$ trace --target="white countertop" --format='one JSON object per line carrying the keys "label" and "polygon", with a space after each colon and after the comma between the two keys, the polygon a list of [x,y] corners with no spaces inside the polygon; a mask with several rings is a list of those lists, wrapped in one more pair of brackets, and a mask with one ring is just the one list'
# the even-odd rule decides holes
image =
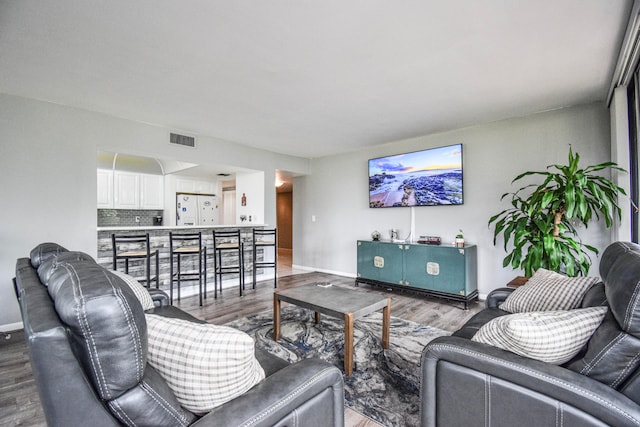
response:
{"label": "white countertop", "polygon": [[264,227],[268,224],[250,223],[242,223],[244,224],[228,225],[215,225],[207,226],[203,225],[185,226],[119,226],[97,227],[97,231],[125,231],[148,230],[179,230],[202,229],[211,229],[234,228],[243,228]]}

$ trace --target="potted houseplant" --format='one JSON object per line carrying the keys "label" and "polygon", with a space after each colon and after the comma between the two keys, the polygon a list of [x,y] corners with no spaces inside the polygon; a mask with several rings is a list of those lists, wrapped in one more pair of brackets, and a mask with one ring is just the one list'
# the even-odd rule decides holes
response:
{"label": "potted houseplant", "polygon": [[498,236],[502,234],[507,255],[502,262],[504,267],[511,265],[513,269],[522,268],[527,276],[531,276],[536,269],[541,268],[564,273],[570,276],[587,275],[591,262],[588,252],[599,253],[596,248],[582,242],[578,235],[576,225],[583,224],[586,228],[590,220],[603,218],[608,229],[613,223],[614,215],[621,219],[621,209],[618,203],[618,195],[626,195],[625,190],[596,172],[611,169],[627,172],[615,163],[607,162],[580,168],[579,163],[580,157],[578,153],[573,153],[570,146],[567,165],[548,165],[545,171],[531,171],[520,174],[512,182],[516,182],[527,176],[540,176],[543,180],[541,184],[532,184],[522,187],[515,192],[502,194],[501,200],[510,199],[511,207],[491,217],[488,226],[494,225],[494,246]]}

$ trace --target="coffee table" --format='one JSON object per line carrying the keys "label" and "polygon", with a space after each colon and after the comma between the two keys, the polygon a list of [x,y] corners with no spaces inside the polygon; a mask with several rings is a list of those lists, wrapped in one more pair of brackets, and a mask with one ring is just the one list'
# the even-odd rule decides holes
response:
{"label": "coffee table", "polygon": [[278,290],[274,292],[274,340],[278,340],[280,336],[280,309],[282,301],[315,311],[315,322],[320,324],[320,313],[335,317],[344,319],[344,370],[346,375],[351,375],[353,371],[354,320],[381,309],[383,310],[382,331],[382,348],[389,349],[389,333],[391,302],[391,298],[382,298],[377,295],[335,286],[323,286],[313,284],[284,290]]}

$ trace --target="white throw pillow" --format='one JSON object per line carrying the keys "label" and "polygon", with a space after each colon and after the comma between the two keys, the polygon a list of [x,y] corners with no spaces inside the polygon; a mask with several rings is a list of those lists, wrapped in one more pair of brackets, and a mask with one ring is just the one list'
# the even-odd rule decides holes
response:
{"label": "white throw pillow", "polygon": [[144,311],[146,311],[154,308],[154,304],[152,299],[147,289],[137,280],[133,277],[123,272],[118,271],[114,270],[107,270],[122,279],[129,287],[135,295],[140,302],[142,306]]}
{"label": "white throw pillow", "polygon": [[230,327],[195,323],[185,320],[147,314],[148,346],[148,361],[165,380],[182,406],[196,414],[202,414],[244,393],[266,377],[264,371],[255,357],[254,340],[245,333]]}
{"label": "white throw pillow", "polygon": [[502,316],[494,319],[482,326],[471,340],[494,346],[527,357],[554,364],[562,364],[572,359],[587,342],[603,320],[607,307],[591,307],[587,308],[563,311],[528,312]]}
{"label": "white throw pillow", "polygon": [[578,307],[588,289],[600,280],[596,277],[568,277],[542,268],[537,270],[524,286],[519,287],[508,296],[499,308],[510,313],[518,313],[536,311],[565,310],[570,310]]}

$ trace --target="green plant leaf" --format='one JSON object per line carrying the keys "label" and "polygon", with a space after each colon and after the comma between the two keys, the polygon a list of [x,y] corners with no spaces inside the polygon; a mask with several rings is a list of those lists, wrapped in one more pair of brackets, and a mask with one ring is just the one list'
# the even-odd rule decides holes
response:
{"label": "green plant leaf", "polygon": [[[500,200],[508,200],[512,206],[489,218],[488,227],[494,227],[494,246],[498,237],[502,236],[504,249],[507,255],[503,261],[504,267],[522,268],[528,276],[539,268],[547,268],[557,271],[563,268],[568,275],[587,274],[591,263],[589,253],[597,253],[597,249],[584,243],[579,239],[578,230],[575,225],[582,224],[586,229],[592,220],[604,217],[605,227],[611,227],[616,214],[620,219],[622,212],[617,198],[627,195],[623,189],[610,180],[596,173],[606,169],[627,172],[612,162],[605,162],[580,169],[580,155],[570,147],[568,154],[568,165],[554,164],[547,166],[545,171],[530,171],[518,174],[512,184],[524,178],[537,176],[540,180],[540,184],[528,184],[511,193],[504,193]],[[553,236],[555,214],[559,214],[558,237]]]}

